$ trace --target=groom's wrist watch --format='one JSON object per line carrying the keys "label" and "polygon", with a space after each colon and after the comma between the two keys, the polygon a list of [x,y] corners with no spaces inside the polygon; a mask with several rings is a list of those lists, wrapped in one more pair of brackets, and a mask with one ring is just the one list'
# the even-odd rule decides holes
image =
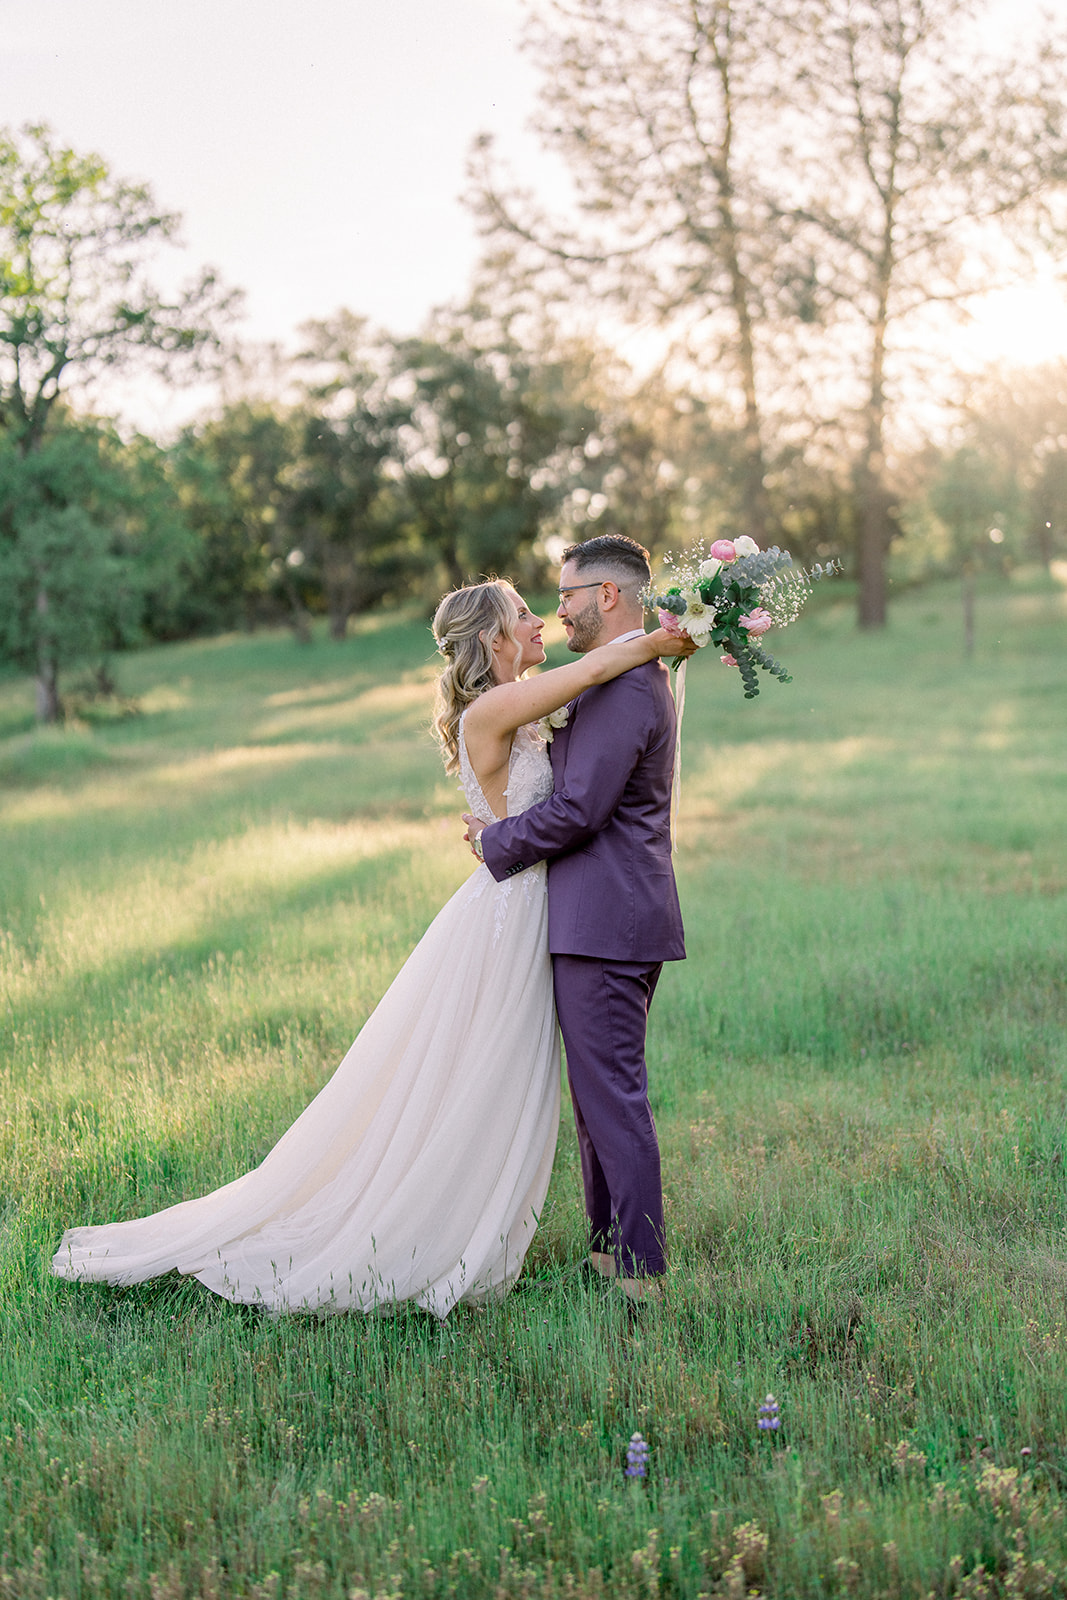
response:
{"label": "groom's wrist watch", "polygon": [[471,846],[475,854],[480,861],[484,862],[484,857],[480,830],[471,841]]}

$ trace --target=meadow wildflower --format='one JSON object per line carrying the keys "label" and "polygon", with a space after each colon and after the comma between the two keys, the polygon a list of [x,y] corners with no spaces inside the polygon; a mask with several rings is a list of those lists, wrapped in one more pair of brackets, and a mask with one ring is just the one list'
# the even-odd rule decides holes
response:
{"label": "meadow wildflower", "polygon": [[650,1447],[639,1432],[635,1432],[631,1437],[627,1451],[627,1464],[624,1475],[629,1478],[645,1478],[647,1474]]}
{"label": "meadow wildflower", "polygon": [[769,1431],[777,1430],[780,1426],[779,1405],[772,1393],[768,1394],[764,1402],[760,1405],[757,1415],[757,1426],[760,1430]]}

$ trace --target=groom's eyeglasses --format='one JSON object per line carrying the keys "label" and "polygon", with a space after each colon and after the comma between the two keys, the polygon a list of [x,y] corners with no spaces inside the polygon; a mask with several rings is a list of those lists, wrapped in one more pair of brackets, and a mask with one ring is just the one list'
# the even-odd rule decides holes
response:
{"label": "groom's eyeglasses", "polygon": [[581,590],[601,587],[603,583],[611,580],[601,580],[580,585],[575,585],[559,589],[558,591],[559,603],[565,605],[568,601],[570,596],[577,591]]}

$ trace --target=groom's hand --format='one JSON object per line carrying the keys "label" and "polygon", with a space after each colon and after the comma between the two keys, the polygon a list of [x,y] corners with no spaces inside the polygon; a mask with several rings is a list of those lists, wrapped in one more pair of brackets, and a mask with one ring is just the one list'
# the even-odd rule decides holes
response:
{"label": "groom's hand", "polygon": [[463,820],[467,825],[467,830],[464,836],[464,840],[469,843],[473,855],[480,861],[484,859],[480,843],[480,836],[485,824],[475,817],[463,813]]}

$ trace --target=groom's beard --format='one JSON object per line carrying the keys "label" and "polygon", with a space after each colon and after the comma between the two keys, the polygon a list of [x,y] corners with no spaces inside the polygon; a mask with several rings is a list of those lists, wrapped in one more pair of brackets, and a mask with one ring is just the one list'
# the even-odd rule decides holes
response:
{"label": "groom's beard", "polygon": [[581,612],[568,614],[572,626],[568,639],[568,649],[576,653],[585,653],[597,644],[602,625],[601,615],[595,599],[589,601]]}

